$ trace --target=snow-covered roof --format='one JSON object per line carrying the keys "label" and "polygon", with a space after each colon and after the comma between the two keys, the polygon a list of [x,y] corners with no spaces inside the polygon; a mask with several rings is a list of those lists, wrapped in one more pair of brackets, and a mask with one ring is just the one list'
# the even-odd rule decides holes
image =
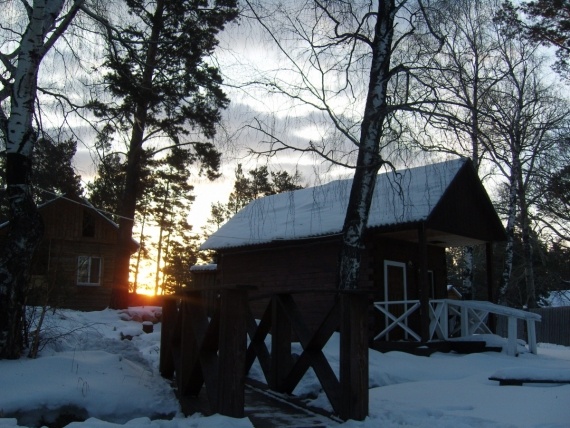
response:
{"label": "snow-covered roof", "polygon": [[213,271],[217,270],[217,264],[213,263],[209,263],[207,264],[202,264],[194,265],[190,267],[190,271],[197,272],[209,271]]}
{"label": "snow-covered roof", "polygon": [[[268,196],[253,201],[241,210],[201,245],[201,250],[227,248],[260,244],[280,240],[291,240],[338,234],[342,230],[351,187],[352,179],[334,181],[320,186]],[[378,175],[369,216],[368,228],[426,220],[458,172],[468,160],[461,158],[419,167],[388,172]]]}

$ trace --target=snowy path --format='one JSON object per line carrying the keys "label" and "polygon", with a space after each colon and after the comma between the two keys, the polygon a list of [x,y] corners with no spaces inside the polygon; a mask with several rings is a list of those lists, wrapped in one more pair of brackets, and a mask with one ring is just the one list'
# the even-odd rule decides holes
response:
{"label": "snowy path", "polygon": [[323,428],[337,426],[338,422],[328,417],[312,412],[304,407],[298,406],[289,401],[279,397],[279,394],[266,391],[251,385],[247,385],[245,392],[245,402],[246,400],[245,414],[256,428],[302,427]]}

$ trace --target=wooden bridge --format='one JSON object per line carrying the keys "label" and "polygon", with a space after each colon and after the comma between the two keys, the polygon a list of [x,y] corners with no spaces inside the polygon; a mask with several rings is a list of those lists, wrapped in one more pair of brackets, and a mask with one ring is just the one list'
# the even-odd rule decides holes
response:
{"label": "wooden bridge", "polygon": [[[166,298],[163,307],[163,320],[161,340],[160,371],[162,376],[175,379],[179,397],[197,396],[204,387],[210,412],[239,418],[244,416],[244,400],[245,378],[254,361],[258,359],[268,386],[271,390],[291,394],[309,368],[313,369],[336,414],[342,419],[363,420],[368,414],[368,327],[367,323],[368,295],[363,292],[336,292],[333,304],[315,332],[309,329],[305,323],[292,294],[277,294],[270,297],[259,323],[254,318],[250,305],[247,285],[214,289],[218,296],[213,305],[208,305],[210,289],[192,290],[180,295]],[[323,352],[323,347],[335,331],[340,331],[340,369],[338,379]],[[291,351],[291,337],[300,342],[303,352],[294,360]],[[270,350],[265,344],[266,336],[272,334]]]}
{"label": "wooden bridge", "polygon": [[[161,340],[160,371],[163,377],[175,379],[179,398],[196,397],[202,392],[206,396],[209,412],[240,418],[244,416],[245,378],[257,358],[268,388],[277,392],[291,394],[309,368],[313,369],[337,416],[344,420],[350,419],[363,420],[368,414],[368,344],[370,296],[368,291],[348,292],[335,291],[332,305],[316,329],[309,328],[295,301],[295,293],[283,293],[262,297],[266,304],[261,317],[257,321],[252,312],[251,287],[236,286],[220,288],[207,287],[185,291],[182,295],[166,296],[163,306],[163,320]],[[510,355],[517,355],[516,321],[522,318],[527,324],[529,351],[536,353],[535,322],[541,320],[539,315],[486,302],[441,299],[429,301],[429,340],[446,340],[452,337],[466,337],[475,334],[492,333],[488,325],[489,315],[506,317],[508,321],[508,339],[506,351]],[[405,333],[405,340],[422,342],[421,336],[408,325],[409,317],[421,308],[418,301],[376,302],[372,305],[385,319],[384,329],[375,335],[374,339],[389,339],[388,334],[397,330]],[[338,378],[323,353],[323,348],[335,331],[340,331],[339,372]],[[293,338],[302,345],[302,354],[293,358],[291,344]],[[391,305],[404,306],[397,316],[390,309]],[[271,333],[271,346],[267,347],[265,340]]]}

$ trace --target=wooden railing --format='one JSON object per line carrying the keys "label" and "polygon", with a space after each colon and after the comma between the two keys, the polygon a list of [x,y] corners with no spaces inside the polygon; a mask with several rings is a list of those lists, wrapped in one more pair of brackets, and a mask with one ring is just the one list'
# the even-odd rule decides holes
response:
{"label": "wooden railing", "polygon": [[[493,333],[487,324],[490,314],[507,318],[508,322],[507,342],[506,351],[508,355],[517,355],[517,320],[521,319],[526,322],[527,340],[529,351],[537,354],[536,331],[535,322],[541,320],[540,315],[530,312],[482,301],[461,301],[449,299],[439,299],[429,301],[429,340],[437,339],[446,340],[452,337],[467,337],[476,334],[488,334]],[[374,336],[375,340],[390,338],[388,334],[398,328],[404,331],[406,337],[421,342],[421,337],[408,326],[408,320],[411,314],[417,311],[420,307],[420,302],[416,300],[392,301],[375,302],[374,306],[385,318],[386,324],[383,330]],[[393,315],[390,310],[392,305],[404,306],[404,312],[398,316]]]}
{"label": "wooden railing", "polygon": [[[249,307],[247,287],[216,289],[218,297],[214,311],[208,315],[206,294],[198,289],[164,300],[161,342],[160,371],[163,377],[176,379],[179,397],[197,396],[204,385],[209,407],[212,412],[234,417],[243,417],[245,375],[257,358],[270,389],[291,394],[309,368],[313,369],[336,414],[343,419],[363,420],[368,414],[368,340],[367,317],[368,298],[366,293],[336,293],[334,303],[316,330],[308,328],[292,294],[276,294],[271,296],[258,323]],[[333,333],[340,329],[339,373],[337,377],[323,353],[323,348]],[[291,337],[296,337],[304,350],[294,359],[291,350]],[[271,347],[267,348],[264,340],[271,333]],[[251,339],[247,347],[247,336]]]}

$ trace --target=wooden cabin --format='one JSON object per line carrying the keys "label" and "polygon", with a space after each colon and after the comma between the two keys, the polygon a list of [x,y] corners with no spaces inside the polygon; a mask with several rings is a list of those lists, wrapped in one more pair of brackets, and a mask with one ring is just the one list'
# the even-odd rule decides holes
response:
{"label": "wooden cabin", "polygon": [[[371,299],[396,318],[416,302],[447,298],[446,247],[487,244],[488,262],[491,256],[491,243],[505,239],[504,228],[470,160],[457,159],[378,175],[362,252],[360,288],[368,291]],[[317,323],[330,306],[338,286],[337,277],[341,233],[352,180],[337,180],[324,185],[266,197],[251,202],[202,244],[201,249],[217,251],[216,284],[221,287],[239,284],[253,286],[252,298],[259,298],[274,293],[295,293],[295,299],[308,324]],[[406,324],[424,337],[429,319],[420,317],[420,310],[408,318]],[[370,330],[379,331],[389,322],[389,315],[378,316],[377,310],[370,317]],[[407,338],[405,329],[394,329],[384,338],[390,341]],[[490,275],[488,287],[493,287]]]}
{"label": "wooden cabin", "polygon": [[[32,273],[29,295],[29,303],[35,305],[47,303],[52,306],[82,310],[101,310],[109,305],[113,282],[114,264],[118,240],[118,226],[93,207],[86,199],[74,196],[59,196],[38,207],[44,223],[44,235],[42,241],[33,258]],[[9,223],[5,223],[0,228],[0,242],[6,238]],[[132,252],[136,251],[138,244],[133,241]]]}

